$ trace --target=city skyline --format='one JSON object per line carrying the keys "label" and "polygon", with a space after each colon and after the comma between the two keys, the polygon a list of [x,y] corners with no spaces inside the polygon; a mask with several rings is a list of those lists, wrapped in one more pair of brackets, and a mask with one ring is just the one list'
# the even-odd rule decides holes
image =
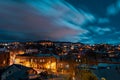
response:
{"label": "city skyline", "polygon": [[88,1],[80,0],[51,0],[53,1],[47,0],[37,0],[39,1],[31,0],[0,0],[0,42],[3,41],[30,41],[45,40],[60,41],[64,41],[77,42],[93,44],[98,43],[103,43],[118,44],[120,43],[120,39],[119,34],[120,36],[120,31],[119,25],[120,25],[119,21],[120,13],[120,0],[111,0],[107,1],[101,0],[92,0]]}

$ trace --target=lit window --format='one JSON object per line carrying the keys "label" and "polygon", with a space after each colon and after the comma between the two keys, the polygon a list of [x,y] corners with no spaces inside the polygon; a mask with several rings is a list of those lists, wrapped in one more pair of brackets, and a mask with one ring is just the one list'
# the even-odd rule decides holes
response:
{"label": "lit window", "polygon": [[37,59],[35,59],[35,62],[37,62]]}
{"label": "lit window", "polygon": [[42,62],[41,58],[40,61],[41,62]]}
{"label": "lit window", "polygon": [[44,58],[43,61],[44,62],[45,62]]}
{"label": "lit window", "polygon": [[66,65],[66,68],[69,68],[69,65]]}
{"label": "lit window", "polygon": [[4,64],[7,62],[4,60],[3,63]]}
{"label": "lit window", "polygon": [[31,59],[31,62],[33,62],[33,59]]}
{"label": "lit window", "polygon": [[78,61],[76,58],[76,63]]}
{"label": "lit window", "polygon": [[80,62],[81,62],[80,58],[79,61]]}

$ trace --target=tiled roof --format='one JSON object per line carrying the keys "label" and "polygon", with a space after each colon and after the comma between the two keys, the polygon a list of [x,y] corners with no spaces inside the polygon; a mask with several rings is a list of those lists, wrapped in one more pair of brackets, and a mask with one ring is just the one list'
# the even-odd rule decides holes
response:
{"label": "tiled roof", "polygon": [[52,57],[52,56],[58,59],[59,59],[59,56],[56,55],[52,53],[50,54],[49,54],[37,53],[39,54],[34,53],[36,54],[27,54],[17,55],[20,56],[25,56],[30,57],[28,56],[39,57]]}

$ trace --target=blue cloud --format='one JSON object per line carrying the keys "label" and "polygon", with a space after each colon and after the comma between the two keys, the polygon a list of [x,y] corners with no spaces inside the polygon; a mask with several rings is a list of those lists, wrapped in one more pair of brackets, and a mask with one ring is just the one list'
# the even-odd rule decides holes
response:
{"label": "blue cloud", "polygon": [[109,23],[111,21],[107,18],[99,18],[98,21],[99,24]]}
{"label": "blue cloud", "polygon": [[117,0],[117,2],[113,4],[112,4],[109,6],[108,6],[107,10],[107,14],[110,15],[115,15],[119,13],[120,11],[120,0]]}
{"label": "blue cloud", "polygon": [[80,36],[77,35],[84,35],[84,33],[90,32],[87,29],[83,28],[84,25],[89,23],[93,23],[96,19],[94,15],[90,14],[89,12],[85,12],[85,11],[79,8],[80,9],[77,9],[70,4],[63,0],[53,0],[53,2],[46,0],[47,1],[43,0],[39,1],[36,2],[31,0],[31,3],[29,0],[29,5],[30,5],[35,8],[38,12],[37,14],[42,15],[49,18],[52,18],[51,22],[53,22],[51,23],[57,26],[55,27],[65,27],[73,29],[79,31],[76,35],[75,34],[73,38],[72,36],[70,37],[65,36],[65,38],[62,38],[66,40],[79,41],[80,37]]}
{"label": "blue cloud", "polygon": [[94,30],[92,31],[99,35],[103,35],[106,34],[106,33],[111,31],[111,28],[106,27],[102,28],[97,26],[98,27],[93,26],[92,28],[91,26],[91,30]]}
{"label": "blue cloud", "polygon": [[35,2],[36,1],[31,0],[31,3],[29,0],[29,4],[33,6],[33,7],[39,11],[39,13],[37,14],[43,15],[48,17],[53,18],[53,24],[55,24],[55,23],[60,25],[64,25],[64,26],[76,29],[80,29],[80,26],[86,24],[88,22],[93,22],[95,19],[95,17],[91,14],[87,12],[85,12],[82,10],[78,10],[68,3],[63,0],[53,0],[52,2],[48,0],[43,0]]}
{"label": "blue cloud", "polygon": [[[78,41],[86,43],[91,43],[110,42],[115,43],[115,41],[118,42],[120,41],[119,38],[114,38],[120,35],[119,30],[119,26],[117,29],[115,25],[116,25],[114,21],[112,22],[110,15],[114,15],[119,13],[120,5],[120,0],[119,0],[115,3],[110,3],[111,4],[107,9],[107,15],[106,17],[106,12],[104,15],[100,13],[104,13],[103,6],[99,6],[102,5],[103,4],[106,8],[106,6],[107,5],[100,1],[98,8],[97,6],[95,9],[95,4],[99,4],[98,3],[96,0],[94,5],[90,0],[91,3],[85,1],[86,5],[79,3],[80,1],[78,0],[78,3],[74,3],[77,5],[73,5],[73,3],[69,3],[65,0],[18,0],[0,0],[0,40],[32,40],[47,39],[52,40],[69,41],[78,42]],[[84,8],[80,6],[78,5],[82,5],[85,6]],[[108,4],[109,2],[106,2],[108,6]],[[113,32],[117,32],[118,33],[113,33]],[[72,1],[75,2],[77,1]],[[89,4],[89,8],[88,6]],[[114,30],[113,28],[114,26]]]}

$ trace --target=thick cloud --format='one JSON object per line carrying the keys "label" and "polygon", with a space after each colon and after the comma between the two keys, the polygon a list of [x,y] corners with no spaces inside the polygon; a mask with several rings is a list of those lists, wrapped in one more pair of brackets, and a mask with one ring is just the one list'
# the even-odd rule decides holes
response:
{"label": "thick cloud", "polygon": [[[113,2],[113,0],[102,2],[105,0],[100,0],[98,5],[97,1],[91,0],[89,3],[85,1],[81,0],[75,0],[77,1],[71,0],[23,0],[0,0],[0,41],[6,41],[11,40],[9,41],[16,40],[21,40],[19,41],[26,40],[38,40],[43,39],[52,40],[69,41],[76,42],[78,41],[86,43],[99,43],[104,42],[115,43],[119,42],[120,37],[116,38],[115,37],[119,35],[120,35],[120,33],[112,33],[116,31],[119,32],[119,28],[118,27],[116,28],[115,24],[111,22],[113,20],[109,16],[114,14],[115,16],[119,11],[119,0],[118,1],[116,5],[117,5],[117,10],[115,6],[115,10],[115,11],[111,8],[114,8],[112,5],[108,6],[110,5],[108,4],[115,4],[110,2]],[[107,8],[107,15],[105,12],[106,8]],[[107,7],[105,8],[102,6]],[[96,7],[97,4],[98,6]]]}
{"label": "thick cloud", "polygon": [[21,2],[23,3],[13,0],[6,2],[8,1],[1,1],[0,10],[1,21],[0,24],[1,30],[4,30],[5,32],[0,34],[4,34],[5,35],[0,38],[4,40],[8,39],[12,40],[10,39],[30,40],[48,39],[53,40],[63,40],[74,41],[75,36],[77,37],[78,34],[81,34],[86,32],[87,31],[81,28],[82,25],[92,21],[94,20],[94,18],[91,14],[87,13],[83,12],[85,11],[75,9],[73,6],[64,1],[60,0],[53,0],[53,2],[46,0],[36,1],[32,0]]}

